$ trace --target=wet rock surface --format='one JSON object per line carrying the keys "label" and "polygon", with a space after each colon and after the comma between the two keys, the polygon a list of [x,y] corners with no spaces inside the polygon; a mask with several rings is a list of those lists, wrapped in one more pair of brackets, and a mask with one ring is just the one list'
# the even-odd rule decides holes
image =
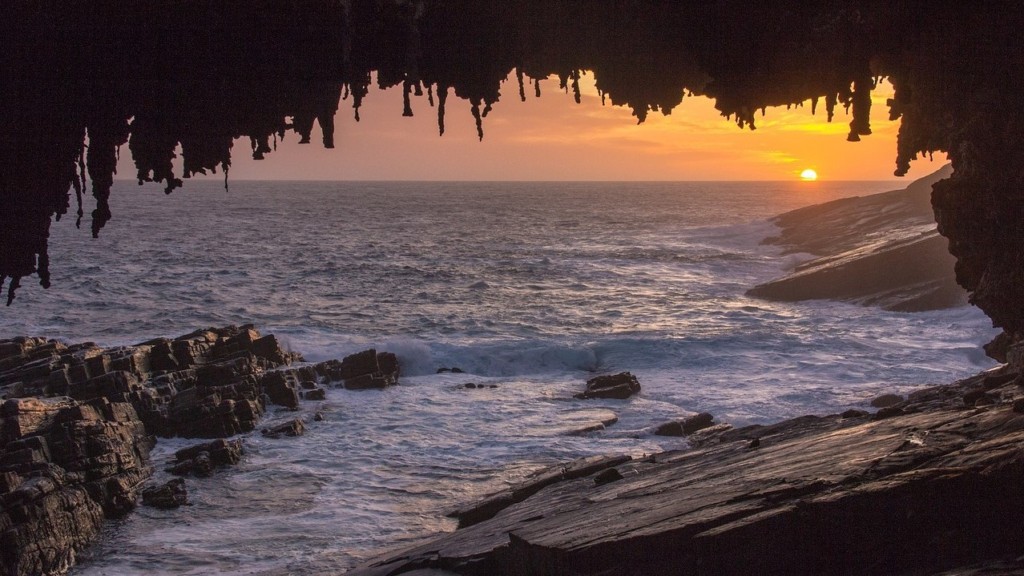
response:
{"label": "wet rock surface", "polygon": [[5,575],[33,575],[57,573],[73,563],[76,555],[96,537],[104,519],[122,517],[134,508],[139,485],[152,473],[147,459],[154,442],[131,404],[99,398],[86,402],[63,398],[19,398],[5,400],[0,407],[0,428],[3,432],[0,446],[0,567]]}
{"label": "wet rock surface", "polygon": [[[766,426],[714,426],[690,436],[695,449],[618,462],[573,478],[562,476],[533,487],[525,498],[512,498],[512,489],[464,510],[460,530],[368,563],[350,573],[356,575],[398,574],[416,568],[477,575],[631,574],[644,575],[687,573],[742,574],[969,574],[1013,563],[1024,545],[1024,537],[1015,527],[1024,509],[1024,498],[1017,488],[1024,479],[1024,416],[1012,408],[1024,395],[1005,368],[951,385],[920,390],[900,404],[901,413],[875,422],[864,417],[808,416]],[[980,408],[965,408],[961,396],[987,381],[1007,381],[989,390],[994,403]]]}
{"label": "wet rock surface", "polygon": [[[371,350],[343,360],[296,368],[289,365],[302,357],[284,350],[273,335],[262,336],[253,326],[202,329],[174,339],[157,339],[128,347],[102,348],[90,343],[69,345],[49,339],[22,337],[0,341],[0,551],[0,574],[22,576],[60,573],[75,563],[76,556],[98,536],[103,520],[122,517],[133,510],[141,493],[144,504],[169,510],[187,503],[187,491],[181,478],[141,491],[141,485],[153,474],[148,459],[157,435],[217,439],[177,451],[166,472],[181,476],[211,476],[218,467],[235,464],[242,458],[242,441],[224,438],[255,429],[269,402],[290,410],[299,408],[299,389],[325,397],[319,382],[331,383],[332,368],[339,368],[335,381],[364,377],[394,385],[400,372],[395,355]],[[294,435],[304,430],[300,419],[271,430],[273,434]]]}

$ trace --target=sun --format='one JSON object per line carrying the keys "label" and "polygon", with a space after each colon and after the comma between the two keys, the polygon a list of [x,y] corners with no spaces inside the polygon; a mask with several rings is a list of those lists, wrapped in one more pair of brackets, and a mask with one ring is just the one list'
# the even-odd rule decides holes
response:
{"label": "sun", "polygon": [[818,175],[816,171],[809,168],[804,170],[800,174],[800,178],[805,181],[814,181],[818,179]]}

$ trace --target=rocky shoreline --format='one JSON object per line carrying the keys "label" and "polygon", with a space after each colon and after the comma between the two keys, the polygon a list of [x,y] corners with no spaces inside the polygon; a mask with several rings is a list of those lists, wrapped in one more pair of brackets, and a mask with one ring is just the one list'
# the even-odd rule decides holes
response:
{"label": "rocky shoreline", "polygon": [[[833,416],[806,416],[767,426],[730,427],[705,414],[662,425],[655,434],[688,436],[691,449],[636,458],[618,454],[591,457],[543,470],[517,485],[451,512],[460,528],[351,570],[356,575],[439,574],[491,575],[720,573],[935,574],[977,565],[998,566],[1001,574],[1024,568],[1017,558],[1024,542],[1014,522],[1024,511],[1024,498],[1018,495],[1024,468],[1024,344],[1008,350],[1007,365],[953,384],[919,391],[906,398],[878,398],[876,413],[856,410]],[[139,504],[169,509],[189,503],[185,476],[209,476],[241,459],[243,443],[225,438],[255,430],[271,404],[288,411],[323,399],[324,386],[369,389],[396,384],[400,369],[395,355],[369,350],[338,360],[309,364],[251,326],[200,330],[180,337],[115,348],[24,338],[0,341],[0,568],[5,575],[60,574],[97,538],[105,520],[127,516]],[[149,456],[158,436],[215,439],[180,449],[166,471],[177,478],[155,486]],[[625,398],[640,389],[635,377],[624,373],[591,379],[581,396]],[[309,423],[297,417],[262,430],[269,437],[300,435]]]}
{"label": "rocky shoreline", "polygon": [[[62,573],[75,563],[76,556],[97,538],[104,519],[122,518],[133,510],[140,496],[156,506],[171,507],[187,502],[184,486],[178,483],[142,490],[153,471],[148,459],[157,437],[226,438],[254,430],[270,404],[296,410],[302,402],[323,399],[323,386],[339,385],[351,389],[382,388],[396,383],[400,371],[394,354],[369,350],[338,360],[292,367],[302,356],[284,350],[273,335],[262,336],[252,325],[201,330],[173,339],[159,339],[120,348],[102,348],[90,343],[66,345],[58,341],[24,337],[0,341],[0,497],[0,574],[26,576]],[[170,473],[208,475],[214,467],[239,461],[241,444],[217,440],[179,451]],[[282,435],[301,433],[302,421],[296,421],[264,433]]]}
{"label": "rocky shoreline", "polygon": [[587,459],[539,474],[533,480],[458,511],[461,528],[405,550],[393,552],[348,573],[360,576],[411,574],[514,575],[800,574],[1024,574],[1024,536],[1016,526],[1024,508],[1020,488],[1024,470],[1024,346],[1012,348],[1007,365],[949,385],[923,389],[904,399],[893,398],[874,414],[855,410],[840,415],[800,417],[770,426],[711,426],[690,436],[692,449],[653,455],[639,460],[613,456]]}

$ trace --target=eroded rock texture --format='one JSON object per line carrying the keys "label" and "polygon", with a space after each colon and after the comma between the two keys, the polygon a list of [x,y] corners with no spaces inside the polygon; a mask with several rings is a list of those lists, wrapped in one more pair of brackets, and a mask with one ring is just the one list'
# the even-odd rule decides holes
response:
{"label": "eroded rock texture", "polygon": [[[460,528],[404,550],[392,552],[350,572],[353,576],[385,576],[432,570],[476,576],[727,574],[828,574],[845,575],[971,573],[969,569],[1007,565],[1019,572],[996,570],[976,573],[1019,573],[1024,535],[1016,527],[1024,506],[1018,487],[1024,479],[1024,395],[1013,366],[952,385],[922,390],[888,409],[890,417],[870,417],[866,412],[821,417],[807,416],[767,426],[705,428],[691,436],[692,450],[663,453],[645,459],[592,459],[539,475],[536,479],[459,510]],[[979,405],[979,392],[988,399]]]}
{"label": "eroded rock texture", "polygon": [[[0,574],[15,576],[58,574],[74,564],[76,555],[96,538],[104,519],[124,516],[135,507],[139,488],[152,472],[147,460],[157,435],[218,439],[179,450],[167,472],[178,475],[210,476],[217,467],[238,463],[242,455],[242,441],[223,438],[254,430],[270,403],[292,411],[299,406],[299,387],[324,394],[319,384],[371,383],[380,387],[397,383],[399,368],[395,354],[370,350],[343,359],[299,367],[290,364],[301,356],[284,350],[273,335],[262,336],[253,326],[202,329],[173,339],[158,338],[132,347],[102,348],[90,343],[67,345],[57,341],[25,336],[0,342]],[[144,503],[159,507],[177,507],[187,502],[186,489],[178,480],[144,493]],[[285,435],[302,433],[302,420],[295,420],[279,432]]]}
{"label": "eroded rock texture", "polygon": [[29,398],[6,400],[0,407],[0,563],[0,572],[7,575],[24,576],[58,573],[74,563],[75,556],[97,536],[103,519],[122,517],[134,508],[138,488],[151,472],[147,460],[153,441],[130,404],[98,399],[84,403],[65,398],[50,400]]}
{"label": "eroded rock texture", "polygon": [[[324,128],[324,146],[333,146],[334,118],[341,96],[357,110],[374,73],[379,86],[401,88],[406,95],[428,93],[441,129],[454,96],[469,103],[458,108],[475,116],[482,137],[484,119],[501,97],[541,94],[540,79],[556,74],[563,89],[577,91],[583,71],[590,71],[606,101],[630,107],[641,122],[652,111],[668,113],[689,93],[713,97],[723,114],[751,129],[763,108],[808,101],[831,119],[839,106],[851,111],[849,141],[870,135],[870,92],[877,77],[886,75],[897,87],[888,115],[902,120],[895,166],[901,175],[918,154],[948,151],[956,174],[935,187],[934,206],[940,229],[958,260],[957,279],[996,323],[1014,335],[1024,330],[1024,230],[1021,226],[1022,122],[1016,88],[1024,85],[1023,8],[1015,2],[956,3],[856,0],[809,2],[794,0],[691,2],[596,0],[478,2],[474,0],[317,0],[295,3],[255,0],[121,2],[100,0],[84,3],[17,0],[3,4],[0,20],[0,119],[0,272],[12,297],[22,277],[36,274],[44,287],[49,285],[47,238],[51,220],[72,210],[69,191],[74,190],[79,218],[84,212],[79,198],[89,185],[95,198],[91,227],[94,235],[112,215],[107,204],[118,149],[128,142],[140,182],[157,181],[171,191],[190,175],[230,167],[233,139],[246,136],[253,157],[263,158],[289,129],[308,142],[314,121]],[[180,143],[185,173],[176,174],[171,164]],[[408,97],[402,115],[415,114]]]}
{"label": "eroded rock texture", "polygon": [[100,399],[131,404],[151,435],[166,436],[220,438],[254,430],[267,402],[292,408],[298,405],[298,386],[273,370],[284,366],[301,357],[283,350],[273,335],[263,336],[251,326],[202,329],[174,339],[156,339],[134,346],[105,349],[90,343],[68,345],[39,338],[22,338],[0,341],[0,392],[7,398],[64,396],[84,402]]}

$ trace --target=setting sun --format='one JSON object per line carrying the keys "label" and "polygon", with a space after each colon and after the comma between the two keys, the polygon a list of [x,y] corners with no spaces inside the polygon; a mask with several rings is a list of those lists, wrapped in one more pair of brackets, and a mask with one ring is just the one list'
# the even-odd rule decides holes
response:
{"label": "setting sun", "polygon": [[804,170],[800,174],[800,178],[805,181],[814,181],[818,179],[818,175],[816,171],[809,168]]}

